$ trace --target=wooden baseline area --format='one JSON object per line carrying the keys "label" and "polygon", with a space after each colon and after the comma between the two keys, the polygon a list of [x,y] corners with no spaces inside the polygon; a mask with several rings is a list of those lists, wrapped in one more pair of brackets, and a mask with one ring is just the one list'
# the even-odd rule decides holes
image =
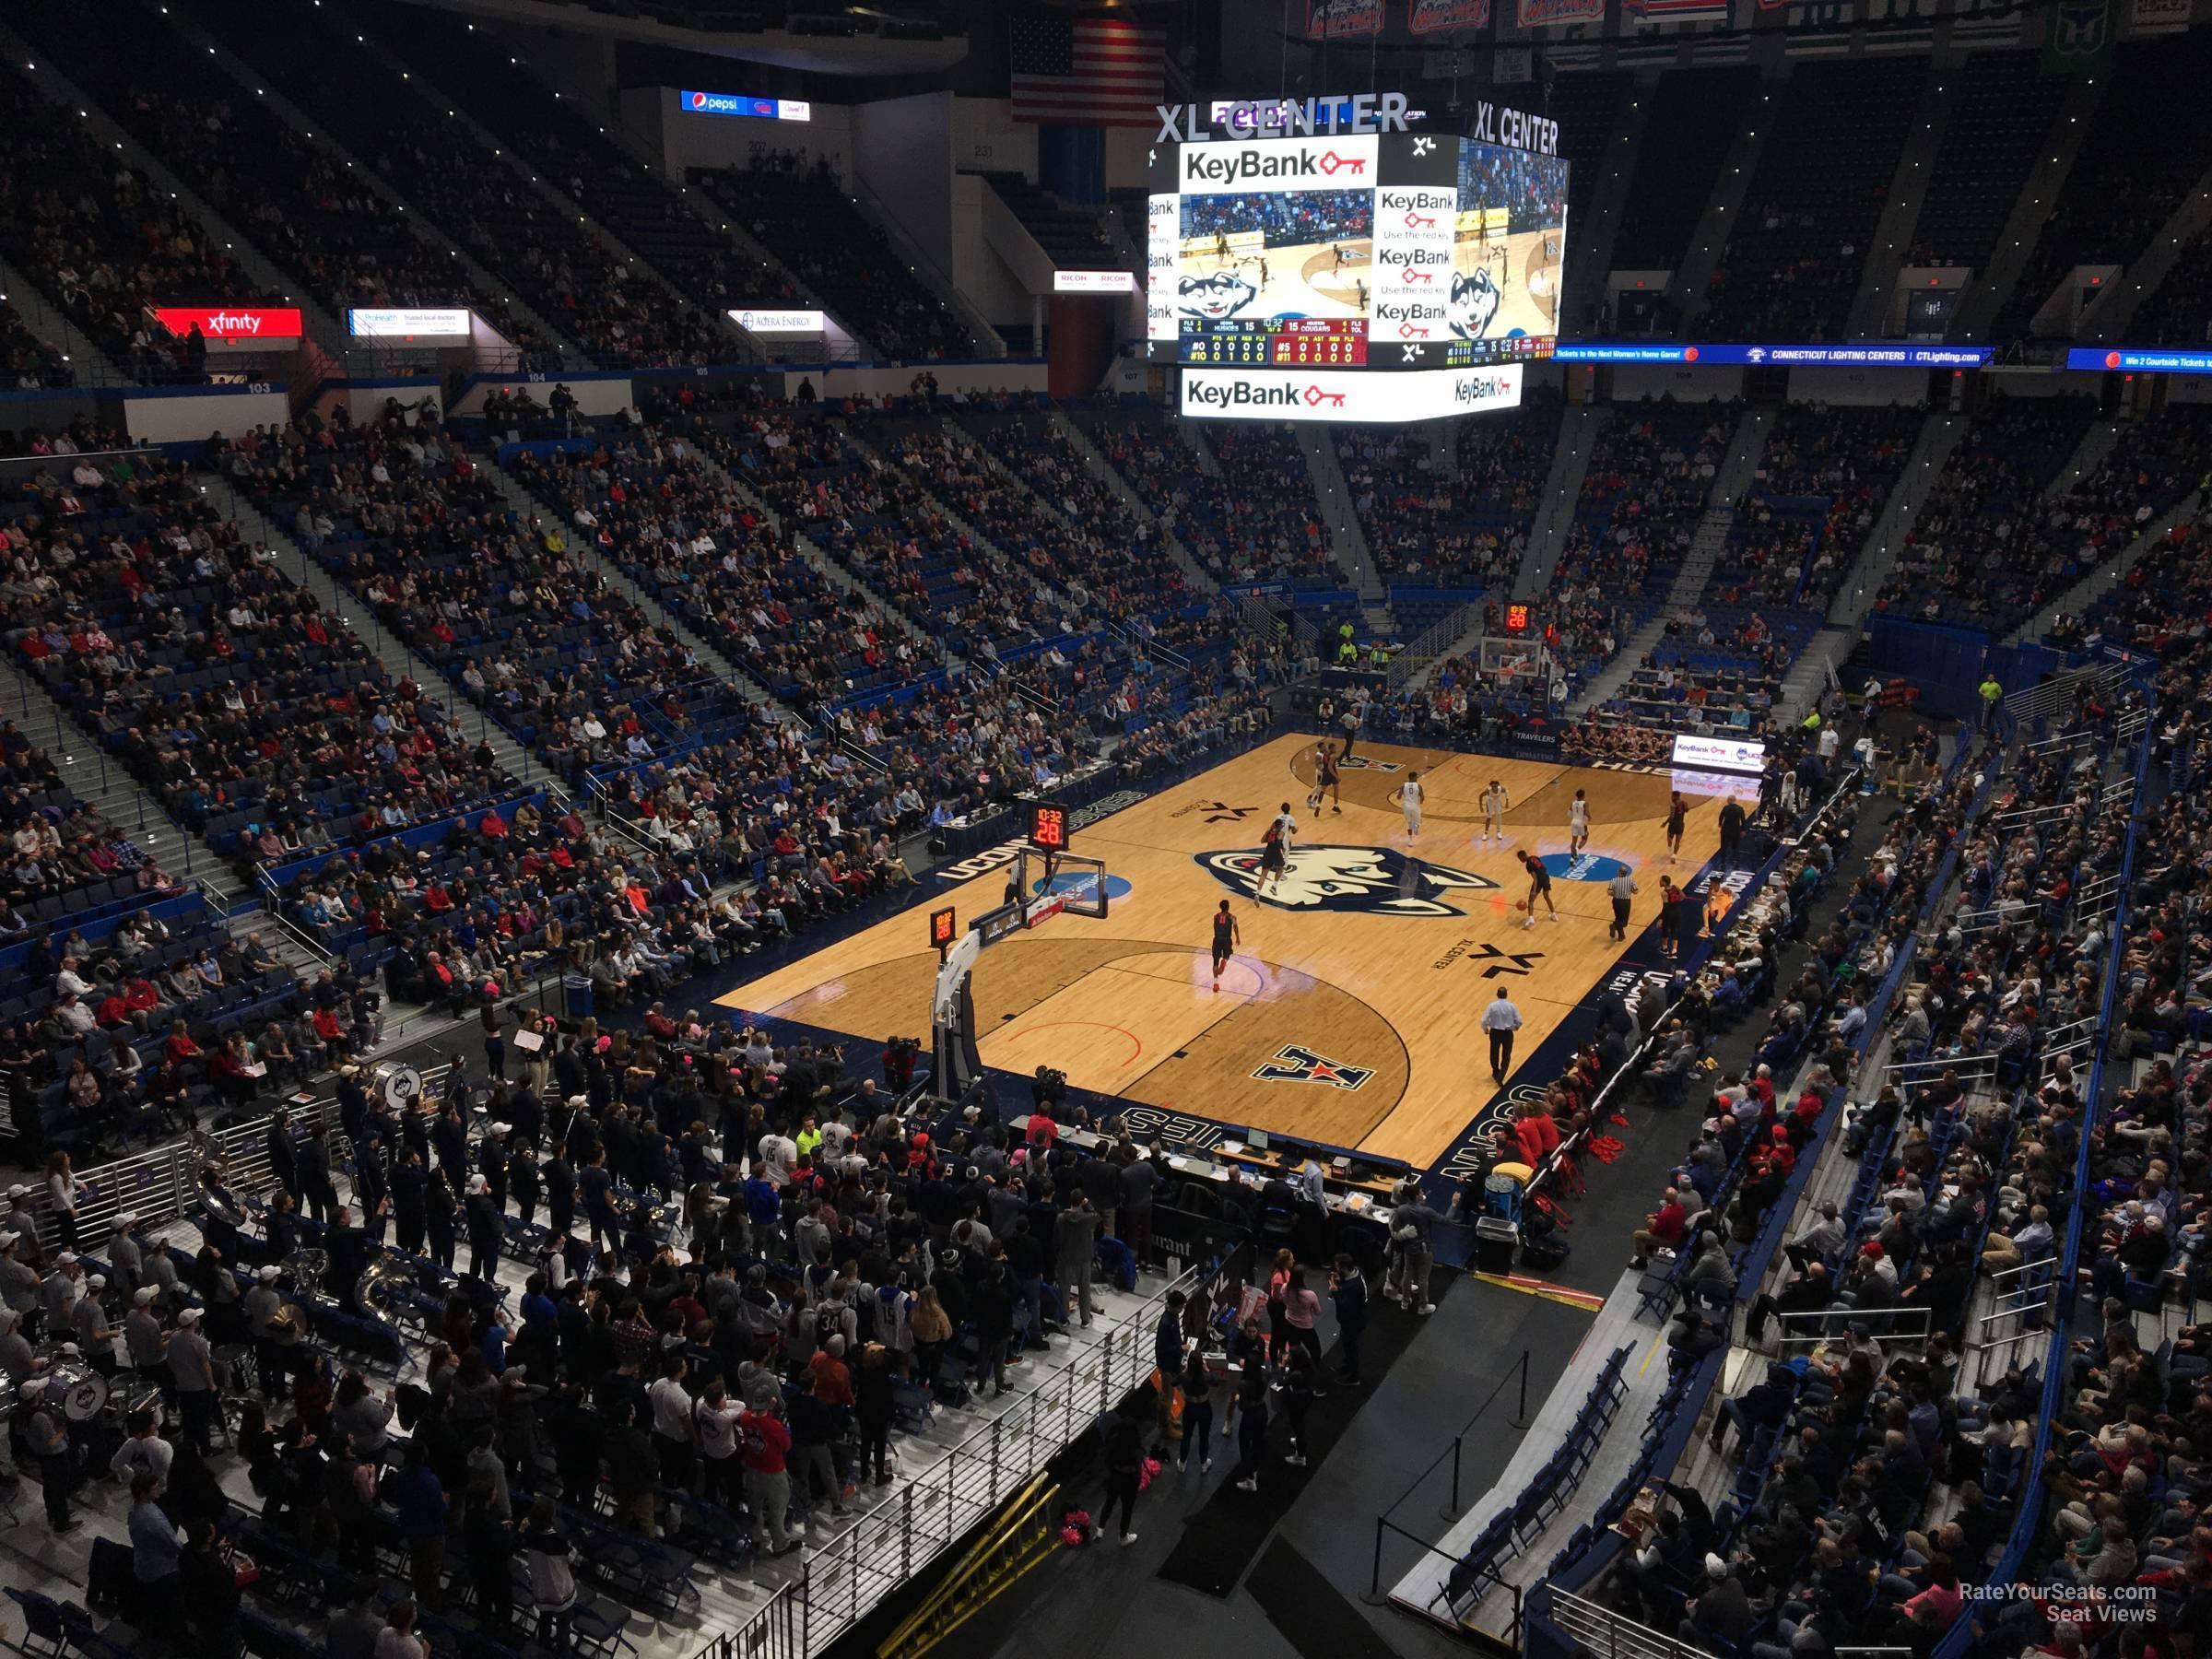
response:
{"label": "wooden baseline area", "polygon": [[[1616,966],[1627,946],[1610,939],[1606,879],[1625,864],[1640,883],[1629,938],[1656,916],[1658,875],[1688,878],[1712,852],[1720,797],[1691,796],[1681,862],[1667,864],[1664,834],[1669,787],[1666,776],[1361,743],[1342,775],[1341,809],[1307,810],[1315,738],[1280,738],[1079,830],[1070,850],[1105,860],[1112,902],[1105,919],[1057,915],[982,952],[971,977],[980,1052],[986,1064],[1023,1075],[1049,1064],[1078,1087],[1179,1112],[1430,1166],[1494,1095],[1478,1015],[1502,983],[1524,1018],[1514,1057],[1519,1066]],[[904,912],[728,992],[719,1006],[818,1025],[869,1041],[925,1033],[935,965],[923,908]],[[1300,825],[1281,892],[1255,898],[1260,836],[1287,800]],[[1529,889],[1518,855],[1532,849],[1550,865],[1559,920],[1524,929],[1516,904]],[[940,887],[962,926],[1005,900],[1007,869]],[[1239,924],[1238,954],[1213,989],[1209,919],[1225,896]],[[1495,778],[1508,790],[1507,845],[1478,841],[1481,792]],[[1580,861],[1568,858],[1569,802],[1578,787],[1587,792],[1592,837]],[[1391,796],[1418,770],[1427,800],[1418,839]]]}

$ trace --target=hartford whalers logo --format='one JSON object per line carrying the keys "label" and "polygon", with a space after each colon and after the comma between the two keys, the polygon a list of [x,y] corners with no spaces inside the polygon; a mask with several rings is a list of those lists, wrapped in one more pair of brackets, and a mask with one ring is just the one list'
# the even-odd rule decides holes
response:
{"label": "hartford whalers logo", "polygon": [[1410,857],[1392,848],[1357,845],[1311,845],[1292,850],[1280,881],[1262,883],[1261,853],[1244,849],[1197,853],[1194,860],[1226,888],[1261,902],[1287,910],[1351,912],[1417,917],[1457,916],[1467,912],[1441,896],[1450,892],[1498,890],[1500,884],[1477,874]]}

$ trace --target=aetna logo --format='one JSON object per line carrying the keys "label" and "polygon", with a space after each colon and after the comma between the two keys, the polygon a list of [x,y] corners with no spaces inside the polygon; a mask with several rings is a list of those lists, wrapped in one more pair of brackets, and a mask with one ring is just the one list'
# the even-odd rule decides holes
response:
{"label": "aetna logo", "polygon": [[1186,388],[1189,402],[1194,405],[1219,408],[1279,407],[1297,407],[1305,400],[1301,388],[1288,383],[1257,383],[1242,381],[1219,382],[1196,380]]}
{"label": "aetna logo", "polygon": [[1225,186],[1265,181],[1304,180],[1347,175],[1363,176],[1368,167],[1367,158],[1342,154],[1335,147],[1302,146],[1281,150],[1253,146],[1206,146],[1187,147],[1182,151],[1183,183]]}

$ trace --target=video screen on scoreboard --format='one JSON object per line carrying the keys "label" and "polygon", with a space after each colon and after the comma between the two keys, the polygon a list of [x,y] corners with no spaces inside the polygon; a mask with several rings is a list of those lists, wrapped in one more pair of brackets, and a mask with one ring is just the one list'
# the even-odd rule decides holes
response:
{"label": "video screen on scoreboard", "polygon": [[1567,162],[1557,158],[1443,135],[1389,134],[1160,145],[1152,153],[1147,329],[1154,359],[1206,367],[1447,370],[1547,357],[1557,334],[1565,234]]}

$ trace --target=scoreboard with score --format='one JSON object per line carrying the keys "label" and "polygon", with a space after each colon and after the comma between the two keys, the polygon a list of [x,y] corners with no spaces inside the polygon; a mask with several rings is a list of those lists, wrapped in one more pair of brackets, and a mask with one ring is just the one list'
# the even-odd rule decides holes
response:
{"label": "scoreboard with score", "polygon": [[929,939],[931,947],[941,950],[952,945],[958,936],[955,909],[950,906],[932,911],[928,915]]}

